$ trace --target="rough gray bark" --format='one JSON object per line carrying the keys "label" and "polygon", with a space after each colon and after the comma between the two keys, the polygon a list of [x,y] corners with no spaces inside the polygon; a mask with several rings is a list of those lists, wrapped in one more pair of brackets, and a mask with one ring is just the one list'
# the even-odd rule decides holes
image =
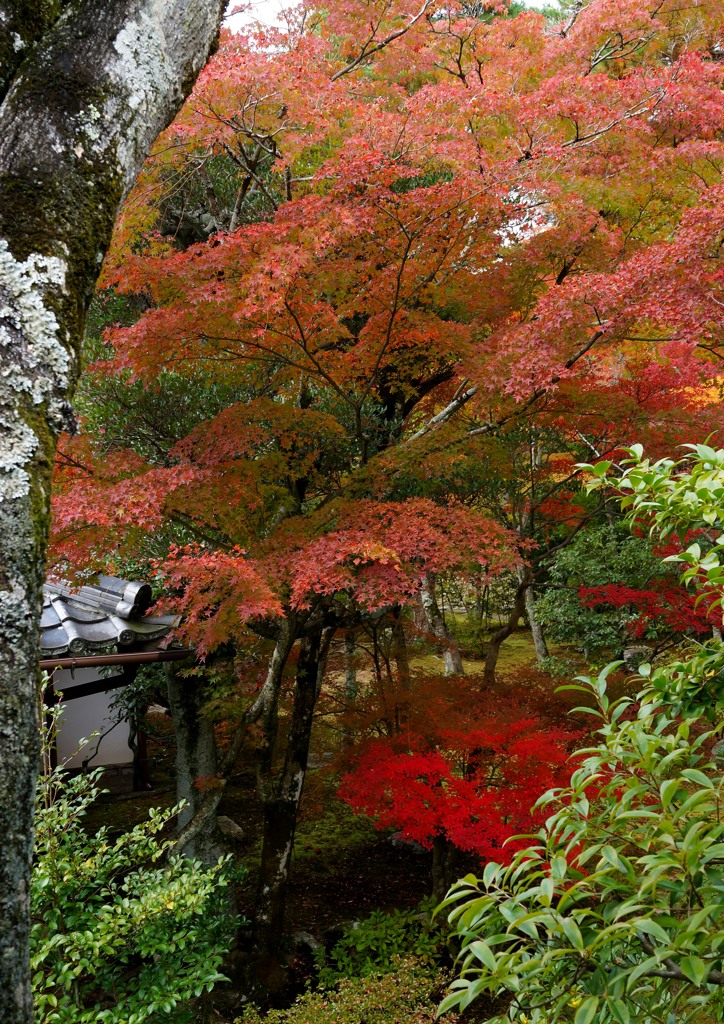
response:
{"label": "rough gray bark", "polygon": [[435,579],[433,573],[426,573],[420,593],[420,601],[428,628],[438,640],[443,656],[446,675],[465,675],[460,650],[451,637],[444,621],[435,597]]}
{"label": "rough gray bark", "polygon": [[69,0],[0,0],[0,102],[4,97],[18,68],[32,48],[55,23],[68,5]]}
{"label": "rough gray bark", "polygon": [[5,1024],[30,1024],[33,1018],[28,965],[28,890],[38,743],[34,694],[37,681],[38,625],[47,538],[51,469],[58,432],[72,425],[69,403],[77,372],[86,310],[120,203],[131,186],[154,138],[173,117],[204,63],[217,34],[224,0],[0,0],[0,167],[0,792],[0,828],[4,842],[0,874],[0,1020]]}
{"label": "rough gray bark", "polygon": [[[211,778],[216,776],[218,765],[213,723],[201,715],[202,700],[198,678],[185,679],[176,664],[168,663],[166,667],[169,705],[173,722],[176,742],[176,792],[178,802],[184,801],[186,805],[178,817],[178,826],[181,830],[191,821],[204,802],[203,793],[194,785],[197,778]],[[215,813],[205,818],[203,827],[184,847],[183,852],[186,856],[198,859],[207,865],[215,864],[225,851],[218,830]]]}

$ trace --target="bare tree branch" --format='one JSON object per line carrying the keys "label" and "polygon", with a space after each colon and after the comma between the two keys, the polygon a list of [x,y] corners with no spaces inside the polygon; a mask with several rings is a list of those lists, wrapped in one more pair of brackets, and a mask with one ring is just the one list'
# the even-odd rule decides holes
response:
{"label": "bare tree branch", "polygon": [[358,56],[348,64],[333,75],[331,81],[333,82],[356,69],[363,62],[373,55],[386,47],[391,43],[404,35],[417,23],[423,18],[432,5],[433,0],[425,0],[421,9],[401,28],[391,33],[381,41],[375,43],[376,25],[368,40],[364,44]]}

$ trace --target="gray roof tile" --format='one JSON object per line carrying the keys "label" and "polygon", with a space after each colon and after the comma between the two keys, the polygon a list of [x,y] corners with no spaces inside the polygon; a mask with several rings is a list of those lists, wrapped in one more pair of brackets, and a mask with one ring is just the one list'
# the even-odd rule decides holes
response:
{"label": "gray roof tile", "polygon": [[66,584],[47,582],[44,587],[44,601],[41,620],[41,656],[45,658],[67,655],[84,655],[111,652],[116,648],[163,639],[178,622],[178,617],[171,615],[149,616],[145,614],[154,600],[149,584],[106,576],[98,576],[98,583],[74,589]]}

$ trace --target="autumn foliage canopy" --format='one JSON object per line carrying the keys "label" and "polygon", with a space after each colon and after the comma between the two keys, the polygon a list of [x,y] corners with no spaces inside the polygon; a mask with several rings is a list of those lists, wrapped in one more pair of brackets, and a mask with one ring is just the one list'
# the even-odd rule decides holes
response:
{"label": "autumn foliage canopy", "polygon": [[[580,520],[561,488],[578,457],[614,451],[634,436],[655,450],[694,425],[699,434],[717,425],[716,378],[724,306],[717,260],[724,189],[721,183],[721,5],[705,0],[689,12],[672,3],[595,0],[555,27],[534,11],[507,17],[501,7],[379,1],[300,6],[285,28],[226,36],[181,115],[160,140],[123,215],[104,273],[105,287],[140,298],[139,313],[109,331],[86,380],[101,391],[121,382],[162,398],[171,381],[181,378],[196,395],[192,416],[155,445],[128,444],[109,424],[66,440],[59,461],[55,524],[55,555],[65,569],[137,549],[144,531],[166,536],[167,582],[180,596],[190,638],[209,650],[253,619],[316,606],[372,609],[412,600],[422,573],[483,564],[489,574],[509,569],[543,539]],[[511,427],[532,423],[543,441],[528,486],[515,477]],[[206,195],[213,223],[206,236],[186,245],[175,197],[188,204]],[[218,615],[214,628],[196,624]]]}

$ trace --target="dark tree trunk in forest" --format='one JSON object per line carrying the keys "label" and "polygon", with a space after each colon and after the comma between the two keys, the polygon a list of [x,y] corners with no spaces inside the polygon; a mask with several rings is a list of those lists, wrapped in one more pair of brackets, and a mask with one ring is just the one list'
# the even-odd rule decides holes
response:
{"label": "dark tree trunk in forest", "polygon": [[410,670],[407,640],[401,608],[397,606],[393,612],[393,618],[391,642],[391,656],[395,663],[397,673],[398,685],[405,689],[409,689],[410,681]]}
{"label": "dark tree trunk in forest", "polygon": [[395,662],[396,674],[395,732],[399,734],[406,726],[409,715],[410,670],[407,640],[401,608],[397,606],[393,612],[393,619],[390,648],[391,658]]}
{"label": "dark tree trunk in forest", "polygon": [[420,594],[421,606],[424,612],[426,624],[437,640],[442,651],[446,675],[465,675],[460,650],[451,637],[449,631],[440,611],[435,595],[435,577],[433,573],[427,572],[424,578]]}
{"label": "dark tree trunk in forest", "polygon": [[444,836],[437,835],[433,838],[432,861],[432,896],[439,903],[444,899],[454,879],[454,858],[455,846]]}
{"label": "dark tree trunk in forest", "polygon": [[248,733],[249,726],[261,720],[265,735],[274,738],[279,694],[284,670],[294,643],[294,620],[291,615],[281,620],[276,641],[269,662],[265,682],[251,706],[246,709],[237,725],[231,741],[220,760],[216,774],[216,785],[209,789],[189,822],[181,829],[171,853],[178,855],[206,828],[209,821],[214,818],[223,793],[243,747]]}
{"label": "dark tree trunk in forest", "polygon": [[253,934],[254,959],[262,979],[272,986],[283,932],[285,904],[298,812],[306,774],[314,710],[324,670],[331,635],[321,630],[301,639],[296,672],[293,707],[283,766],[279,775],[275,779],[273,761],[276,720],[269,724],[274,733],[260,746],[257,764],[259,793],[262,803],[264,820],[261,862]]}
{"label": "dark tree trunk in forest", "polygon": [[0,473],[0,777],[3,854],[0,872],[0,1020],[5,1024],[30,1024],[33,1018],[28,959],[28,897],[35,786],[39,759],[35,692],[38,680],[38,634],[48,530],[51,472],[58,432],[73,427],[69,404],[78,370],[85,315],[120,203],[132,185],[153,140],[175,114],[206,59],[218,31],[223,0],[78,0],[62,3],[0,0]]}
{"label": "dark tree trunk in forest", "polygon": [[517,588],[512,608],[504,625],[494,633],[489,641],[485,651],[484,682],[489,685],[495,683],[497,665],[501,647],[505,640],[513,634],[525,612],[526,606],[526,593],[531,584],[532,580],[529,572],[524,572]]}
{"label": "dark tree trunk in forest", "polygon": [[[344,635],[345,692],[346,713],[350,714],[357,698],[358,687],[355,634],[353,630],[347,630]],[[343,726],[342,739],[343,745],[349,747],[354,743],[354,733],[348,723]]]}
{"label": "dark tree trunk in forest", "polygon": [[149,787],[147,749],[147,743],[145,734],[143,730],[143,719],[146,711],[141,712],[138,708],[133,708],[128,717],[129,732],[128,739],[128,745],[132,752],[133,758],[133,788],[134,792],[144,791]]}
{"label": "dark tree trunk in forest", "polygon": [[[204,802],[203,792],[194,783],[199,778],[211,778],[216,776],[218,765],[213,723],[199,714],[203,703],[198,678],[185,679],[180,673],[177,664],[169,663],[166,667],[169,705],[174,726],[176,745],[176,793],[178,802],[184,801],[187,805],[178,816],[179,829],[184,828],[192,819]],[[216,813],[206,816],[202,827],[183,849],[184,855],[201,860],[205,864],[215,864],[224,851],[216,822]]]}

